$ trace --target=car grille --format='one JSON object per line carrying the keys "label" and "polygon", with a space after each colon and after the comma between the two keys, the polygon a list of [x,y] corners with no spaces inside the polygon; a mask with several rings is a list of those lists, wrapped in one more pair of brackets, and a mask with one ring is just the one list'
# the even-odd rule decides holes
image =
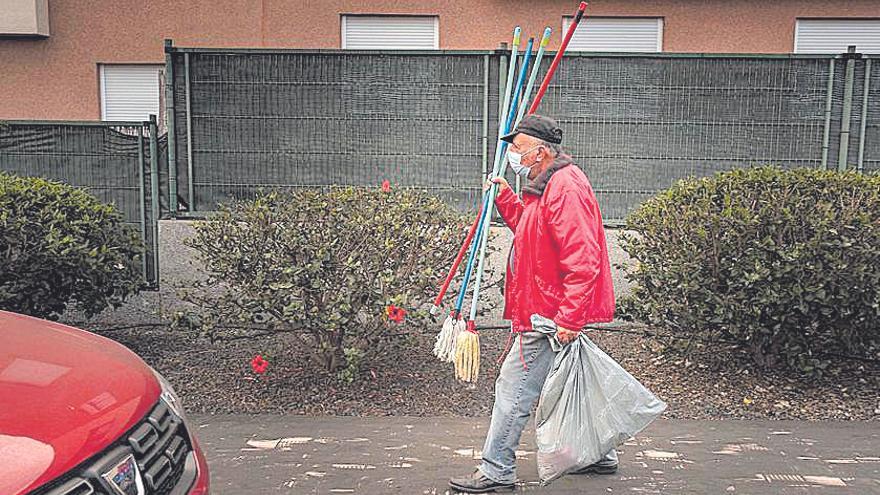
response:
{"label": "car grille", "polygon": [[169,408],[161,399],[155,408],[140,422],[116,442],[109,447],[76,468],[63,477],[35,491],[32,495],[119,495],[101,476],[131,454],[133,456],[144,484],[145,495],[168,495],[181,491],[177,484],[182,481],[187,457],[192,450],[185,425]]}

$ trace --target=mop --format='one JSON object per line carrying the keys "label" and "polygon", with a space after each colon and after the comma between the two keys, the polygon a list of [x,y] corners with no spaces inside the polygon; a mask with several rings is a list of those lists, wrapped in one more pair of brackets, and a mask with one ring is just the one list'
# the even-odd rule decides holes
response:
{"label": "mop", "polygon": [[[437,337],[433,351],[434,353],[441,361],[449,363],[454,361],[456,339],[463,329],[464,325],[460,318],[455,317],[455,313],[453,310],[444,322],[441,330]],[[439,313],[441,302],[454,276],[458,269],[463,258],[469,247],[477,228],[479,216],[477,217],[468,234],[466,241],[462,246],[442,287],[439,294],[435,300],[431,310],[431,314],[435,315]]]}
{"label": "mop", "polygon": [[[475,327],[473,313],[465,326],[465,331],[460,333],[457,337],[455,359],[456,377],[463,381],[472,383],[476,381],[479,371],[480,360],[479,335]],[[524,53],[523,60],[517,80],[516,87],[506,120],[500,130],[499,137],[509,133],[512,128],[516,114],[519,114],[520,99],[532,55],[533,39],[530,39]],[[472,270],[476,254],[488,235],[491,216],[486,214],[487,209],[491,210],[497,185],[493,184],[486,193],[476,237],[473,244],[467,272]],[[506,142],[499,140],[496,149],[492,177],[500,177],[500,170]],[[459,302],[463,303],[464,295],[467,289],[465,281],[462,286]],[[484,259],[481,258],[476,280],[479,282]],[[475,305],[472,300],[472,314]],[[538,69],[536,65],[533,74]],[[467,274],[465,280],[470,279]]]}
{"label": "mop", "polygon": [[[479,228],[481,216],[478,216],[449,273],[438,296],[435,300],[432,310],[432,314],[436,314],[439,310],[439,306],[446,291],[459,266],[465,252],[470,247],[467,265],[458,301],[455,308],[445,320],[434,346],[434,353],[441,361],[449,363],[453,362],[455,358],[455,347],[458,338],[465,329],[466,325],[460,318],[464,295],[471,272],[476,253],[476,246],[470,242],[474,234]],[[504,100],[502,112],[503,117],[508,114],[511,95],[513,90],[513,79],[521,36],[521,29],[518,25],[514,31],[507,81],[505,87]],[[501,125],[498,132],[502,131]]]}

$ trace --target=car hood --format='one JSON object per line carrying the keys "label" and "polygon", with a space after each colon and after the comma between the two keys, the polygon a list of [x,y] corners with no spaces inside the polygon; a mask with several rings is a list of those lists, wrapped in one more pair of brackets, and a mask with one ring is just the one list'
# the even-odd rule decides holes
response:
{"label": "car hood", "polygon": [[20,494],[37,487],[65,473],[110,445],[146,415],[159,398],[162,389],[150,368],[135,354],[116,342],[84,331],[56,323],[7,312],[0,311],[0,458],[18,461],[0,463],[0,494]]}

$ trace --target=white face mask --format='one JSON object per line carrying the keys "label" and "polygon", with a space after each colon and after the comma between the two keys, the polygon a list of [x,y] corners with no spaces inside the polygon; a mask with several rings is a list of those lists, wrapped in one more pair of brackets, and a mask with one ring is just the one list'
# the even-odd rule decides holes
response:
{"label": "white face mask", "polygon": [[531,170],[530,166],[526,166],[522,164],[522,159],[524,156],[541,147],[541,145],[538,145],[523,153],[508,152],[507,154],[509,163],[514,173],[523,177],[528,178]]}

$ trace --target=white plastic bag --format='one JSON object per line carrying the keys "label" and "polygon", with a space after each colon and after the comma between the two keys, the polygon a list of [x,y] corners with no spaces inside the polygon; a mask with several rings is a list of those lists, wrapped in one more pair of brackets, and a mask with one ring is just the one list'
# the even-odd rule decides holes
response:
{"label": "white plastic bag", "polygon": [[583,334],[566,346],[562,346],[556,338],[556,326],[553,321],[538,315],[532,315],[533,329],[547,335],[557,355],[543,387],[536,414],[537,440],[538,449],[537,460],[541,481],[545,484],[568,473],[585,467],[598,461],[609,451],[644,429],[666,409],[666,404],[658,399],[617,363]]}

